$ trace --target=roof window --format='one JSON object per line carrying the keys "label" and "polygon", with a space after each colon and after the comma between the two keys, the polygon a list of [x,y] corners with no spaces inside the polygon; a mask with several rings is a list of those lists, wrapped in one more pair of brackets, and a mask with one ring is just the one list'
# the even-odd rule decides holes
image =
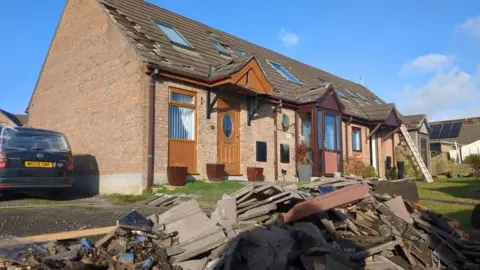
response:
{"label": "roof window", "polygon": [[238,49],[236,49],[238,57],[239,56],[245,56],[246,54],[246,52],[242,50]]}
{"label": "roof window", "polygon": [[215,41],[214,39],[213,44],[218,51],[222,54],[229,56],[230,56],[230,53],[228,49],[229,47],[226,45],[222,44],[217,41]]}
{"label": "roof window", "polygon": [[355,97],[355,94],[348,89],[346,88],[344,88],[345,93],[346,92],[353,97]]}
{"label": "roof window", "polygon": [[377,98],[373,98],[373,101],[377,104],[382,104],[382,102]]}
{"label": "roof window", "polygon": [[338,91],[336,91],[337,95],[340,97],[344,97],[344,94],[342,92]]}
{"label": "roof window", "polygon": [[301,82],[294,76],[285,69],[282,65],[268,61],[269,64],[288,80],[297,84],[301,84]]}
{"label": "roof window", "polygon": [[157,25],[167,37],[170,41],[172,43],[176,45],[178,45],[189,48],[193,48],[193,47],[177,30],[171,26],[166,25],[158,22],[156,22]]}
{"label": "roof window", "polygon": [[329,82],[323,79],[320,78],[318,79],[320,84],[328,84]]}
{"label": "roof window", "polygon": [[364,96],[357,92],[356,91],[357,96],[366,101],[367,100]]}

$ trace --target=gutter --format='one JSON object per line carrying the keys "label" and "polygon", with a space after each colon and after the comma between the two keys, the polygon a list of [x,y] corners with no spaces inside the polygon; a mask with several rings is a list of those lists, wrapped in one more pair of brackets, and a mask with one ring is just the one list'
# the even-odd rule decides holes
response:
{"label": "gutter", "polygon": [[148,90],[148,111],[147,144],[147,177],[146,190],[150,190],[153,184],[154,180],[154,170],[153,166],[154,158],[154,128],[155,106],[155,81],[154,77],[159,73],[157,68],[152,70],[150,69],[146,72],[149,77]]}

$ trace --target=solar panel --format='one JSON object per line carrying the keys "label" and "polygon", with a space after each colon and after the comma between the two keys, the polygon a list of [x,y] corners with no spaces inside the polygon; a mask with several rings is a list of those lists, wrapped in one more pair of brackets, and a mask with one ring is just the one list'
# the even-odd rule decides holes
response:
{"label": "solar panel", "polygon": [[435,124],[437,125],[432,125],[431,129],[430,138],[431,139],[437,139],[439,135],[443,124]]}
{"label": "solar panel", "polygon": [[454,122],[452,126],[448,137],[451,138],[459,137],[458,136],[460,131],[463,123],[461,122],[456,122],[455,124]]}
{"label": "solar panel", "polygon": [[452,123],[447,123],[443,124],[443,126],[441,130],[438,138],[440,139],[444,138],[448,138],[450,132],[451,126],[452,128]]}

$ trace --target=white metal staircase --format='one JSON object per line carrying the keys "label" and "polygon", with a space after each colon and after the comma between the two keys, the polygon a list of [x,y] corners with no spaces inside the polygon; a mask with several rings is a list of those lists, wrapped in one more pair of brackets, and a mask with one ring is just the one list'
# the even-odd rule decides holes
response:
{"label": "white metal staircase", "polygon": [[403,123],[400,127],[401,132],[408,146],[411,151],[413,156],[413,160],[420,171],[423,175],[427,183],[428,182],[433,182],[433,179],[420,154],[416,146],[413,142],[409,133],[405,125]]}

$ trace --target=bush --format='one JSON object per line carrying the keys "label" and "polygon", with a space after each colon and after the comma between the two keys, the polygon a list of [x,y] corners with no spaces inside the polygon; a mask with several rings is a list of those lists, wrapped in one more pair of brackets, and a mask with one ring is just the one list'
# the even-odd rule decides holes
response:
{"label": "bush", "polygon": [[364,178],[372,177],[376,177],[377,175],[375,169],[372,165],[368,164],[366,164],[362,161],[358,159],[351,158],[347,158],[344,162],[344,174],[348,175],[350,174],[358,176],[362,176]]}
{"label": "bush", "polygon": [[480,171],[480,155],[478,154],[474,154],[469,156],[468,156],[464,159],[464,163],[469,165],[475,172],[478,176],[478,172]]}
{"label": "bush", "polygon": [[394,180],[398,179],[398,175],[396,166],[394,166],[388,170],[387,171],[386,176],[387,174],[387,179],[390,180]]}

